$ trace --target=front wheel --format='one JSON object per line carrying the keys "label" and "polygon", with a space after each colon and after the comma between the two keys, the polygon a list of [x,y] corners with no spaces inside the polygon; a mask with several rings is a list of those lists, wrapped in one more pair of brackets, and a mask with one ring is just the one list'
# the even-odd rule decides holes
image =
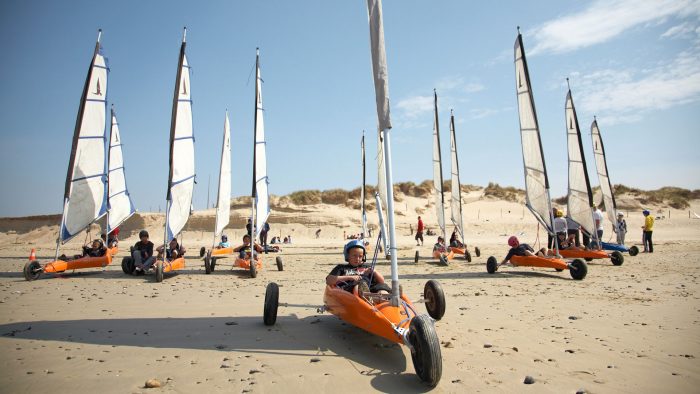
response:
{"label": "front wheel", "polygon": [[624,261],[624,256],[618,251],[613,251],[611,254],[610,259],[611,257],[611,262],[616,266],[622,265]]}
{"label": "front wheel", "polygon": [[27,281],[32,281],[38,279],[41,274],[42,270],[41,266],[39,262],[35,260],[31,261],[32,262],[27,262],[24,267],[23,272],[24,276]]}
{"label": "front wheel", "polygon": [[465,255],[464,253],[465,259],[466,261],[470,263],[472,261],[472,257],[469,251],[465,249]]}
{"label": "front wheel", "polygon": [[276,283],[272,282],[267,285],[265,295],[264,308],[264,312],[263,321],[265,325],[270,326],[275,324],[277,316],[279,296],[279,287]]}
{"label": "front wheel", "polygon": [[486,267],[488,274],[492,274],[496,272],[498,268],[498,263],[495,257],[494,256],[490,256],[487,260]]}
{"label": "front wheel", "polygon": [[419,251],[416,251],[415,254],[414,259],[414,263],[418,263],[419,259]]}
{"label": "front wheel", "polygon": [[155,273],[155,281],[159,283],[163,281],[164,275],[164,270],[163,263],[162,261],[158,261],[156,262]]}
{"label": "front wheel", "polygon": [[581,280],[585,278],[587,274],[587,265],[582,259],[576,259],[569,264],[570,273],[571,277],[575,280]]}
{"label": "front wheel", "polygon": [[480,257],[481,252],[479,247],[475,247],[474,249],[476,257]]}
{"label": "front wheel", "polygon": [[278,270],[279,271],[283,271],[283,262],[281,256],[277,256],[276,259],[276,263]]}
{"label": "front wheel", "polygon": [[631,247],[630,247],[628,251],[630,255],[631,256],[635,256],[639,253],[639,249],[636,245]]}
{"label": "front wheel", "polygon": [[251,279],[252,278],[256,278],[257,274],[257,261],[251,258],[250,261],[250,268],[249,270]]}
{"label": "front wheel", "polygon": [[420,315],[413,318],[410,323],[409,338],[412,347],[411,352],[411,356],[416,373],[420,379],[432,387],[436,386],[440,382],[442,371],[442,360],[439,340],[435,331],[435,327],[429,317],[425,315]]}
{"label": "front wheel", "polygon": [[430,280],[425,284],[424,291],[424,295],[426,307],[429,315],[436,320],[440,320],[444,316],[446,305],[444,292],[437,280]]}
{"label": "front wheel", "polygon": [[447,257],[443,254],[441,254],[439,259],[440,265],[444,266],[448,266],[448,261]]}
{"label": "front wheel", "polygon": [[124,273],[128,275],[132,275],[134,271],[135,267],[134,259],[131,257],[124,257],[122,260],[121,266]]}
{"label": "front wheel", "polygon": [[212,270],[211,263],[212,259],[211,258],[211,253],[207,253],[205,257],[204,258],[204,263],[205,273],[207,274],[211,274]]}

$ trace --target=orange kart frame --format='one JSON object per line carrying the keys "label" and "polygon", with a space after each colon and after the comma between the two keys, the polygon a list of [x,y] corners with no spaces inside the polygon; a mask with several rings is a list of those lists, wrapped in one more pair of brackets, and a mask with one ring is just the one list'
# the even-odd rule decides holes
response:
{"label": "orange kart frame", "polygon": [[[572,278],[576,280],[581,280],[585,278],[587,274],[587,265],[582,259],[576,259],[569,263],[563,259],[551,257],[529,256],[511,256],[510,263],[515,267],[529,267],[552,268],[558,271],[569,270]],[[490,256],[487,260],[486,266],[488,274],[493,274],[497,271],[499,267],[497,259],[494,256]]]}
{"label": "orange kart frame", "polygon": [[453,260],[455,256],[455,252],[452,250],[450,248],[448,252],[441,252],[434,250],[433,249],[432,256],[433,258],[439,260],[441,265],[448,265],[448,262]]}
{"label": "orange kart frame", "polygon": [[118,247],[109,248],[104,256],[96,257],[87,256],[65,261],[59,259],[48,263],[42,266],[37,260],[33,260],[26,263],[23,270],[24,277],[28,281],[37,280],[42,273],[52,273],[57,274],[71,270],[91,268],[103,268],[111,264],[113,257],[118,251]]}
{"label": "orange kart frame", "polygon": [[610,258],[612,264],[618,266],[623,264],[624,260],[624,256],[618,251],[614,251],[610,253],[603,250],[591,250],[569,249],[560,249],[559,253],[563,258],[582,259],[589,261],[596,259],[605,259]]}

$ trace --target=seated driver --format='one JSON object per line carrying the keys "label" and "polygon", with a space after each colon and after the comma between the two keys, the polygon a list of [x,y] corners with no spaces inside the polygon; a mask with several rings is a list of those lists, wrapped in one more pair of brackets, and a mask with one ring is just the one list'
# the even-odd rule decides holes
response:
{"label": "seated driver", "polygon": [[445,245],[445,241],[443,237],[439,236],[436,243],[433,248],[433,252],[446,253],[447,253],[447,249]]}
{"label": "seated driver", "polygon": [[504,264],[510,261],[513,256],[535,256],[544,257],[548,254],[546,249],[544,247],[535,253],[534,249],[529,245],[525,243],[520,243],[516,236],[511,236],[508,240],[508,244],[511,248],[507,255],[499,265],[499,266]]}
{"label": "seated driver", "polygon": [[[243,237],[243,244],[233,249],[233,252],[239,252],[239,258],[244,259],[249,259],[251,252],[250,246],[251,242],[251,237],[247,233]],[[262,247],[256,243],[254,245],[256,253],[263,253],[264,251]]]}
{"label": "seated driver", "polygon": [[[173,260],[184,255],[186,251],[184,247],[178,244],[177,238],[173,238],[168,245],[167,252],[167,256],[166,256],[168,260]],[[163,245],[161,245],[156,248],[156,250],[158,253],[158,259],[162,259],[163,253]]]}
{"label": "seated driver", "polygon": [[327,286],[337,286],[347,291],[352,292],[355,285],[359,286],[358,290],[362,292],[369,291],[373,293],[388,294],[391,292],[391,288],[386,284],[383,276],[369,267],[365,267],[366,257],[366,250],[361,240],[353,240],[346,244],[344,248],[344,257],[347,264],[340,264],[334,267],[326,279]]}
{"label": "seated driver", "polygon": [[230,246],[230,242],[229,244],[228,238],[226,234],[222,234],[221,236],[221,240],[218,244],[216,248],[219,249],[225,248],[229,248]]}

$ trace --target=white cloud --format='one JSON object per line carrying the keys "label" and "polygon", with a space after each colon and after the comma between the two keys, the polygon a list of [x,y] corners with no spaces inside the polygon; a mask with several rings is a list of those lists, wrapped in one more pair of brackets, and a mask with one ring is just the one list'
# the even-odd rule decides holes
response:
{"label": "white cloud", "polygon": [[411,119],[418,118],[426,113],[433,110],[433,95],[428,96],[413,96],[401,100],[397,103],[396,108],[401,111],[402,116]]}
{"label": "white cloud", "polygon": [[687,22],[674,26],[670,28],[665,32],[661,36],[661,38],[688,38],[692,37],[692,33],[694,33],[698,30],[691,24]]}
{"label": "white cloud", "polygon": [[640,71],[632,70],[617,70],[607,69],[584,75],[577,83],[580,108],[588,112],[606,117],[606,123],[626,123],[639,121],[647,111],[665,109],[675,106],[700,101],[700,47],[694,47],[679,54],[674,58],[653,68]]}
{"label": "white cloud", "polygon": [[547,52],[560,53],[571,51],[605,42],[636,26],[653,25],[664,21],[671,17],[700,16],[700,0],[597,0],[580,12],[563,16],[547,22],[527,34],[534,36],[535,44],[529,54],[534,55]]}

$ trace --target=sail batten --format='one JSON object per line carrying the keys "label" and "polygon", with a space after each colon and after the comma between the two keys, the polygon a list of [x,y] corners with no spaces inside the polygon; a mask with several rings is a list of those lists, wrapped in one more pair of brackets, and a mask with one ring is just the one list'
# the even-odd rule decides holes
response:
{"label": "sail batten", "polygon": [[611,223],[615,223],[616,221],[617,210],[616,203],[608,170],[604,147],[601,134],[596,120],[594,120],[591,125],[591,134],[596,168],[604,204],[607,215]]}
{"label": "sail batten", "polygon": [[111,113],[110,144],[108,154],[109,161],[108,190],[108,209],[109,213],[107,227],[107,235],[136,212],[127,187],[125,172],[120,131],[115,111],[112,108]]}
{"label": "sail batten", "polygon": [[516,90],[518,102],[518,109],[526,191],[526,204],[535,217],[549,232],[553,234],[549,185],[542,146],[534,101],[526,58],[521,35],[519,32],[514,47],[514,58],[516,77]]}
{"label": "sail batten", "polygon": [[190,69],[186,53],[186,43],[183,36],[183,41],[181,45],[173,101],[170,137],[169,173],[167,199],[165,243],[179,234],[186,224],[192,208],[192,198],[195,181],[194,152],[194,138],[192,120],[192,105],[190,87]]}
{"label": "sail batten", "polygon": [[587,172],[585,157],[583,150],[580,129],[571,92],[569,89],[566,99],[565,112],[567,135],[568,157],[568,183],[567,206],[568,216],[580,225],[589,234],[596,234],[595,223],[593,219],[593,202],[589,178]]}
{"label": "sail batten", "polygon": [[81,97],[74,132],[64,191],[64,208],[59,235],[59,243],[65,243],[107,212],[106,198],[107,194],[106,182],[107,170],[105,156],[106,128],[106,102],[108,82],[108,68],[99,39],[101,34],[100,29]]}

